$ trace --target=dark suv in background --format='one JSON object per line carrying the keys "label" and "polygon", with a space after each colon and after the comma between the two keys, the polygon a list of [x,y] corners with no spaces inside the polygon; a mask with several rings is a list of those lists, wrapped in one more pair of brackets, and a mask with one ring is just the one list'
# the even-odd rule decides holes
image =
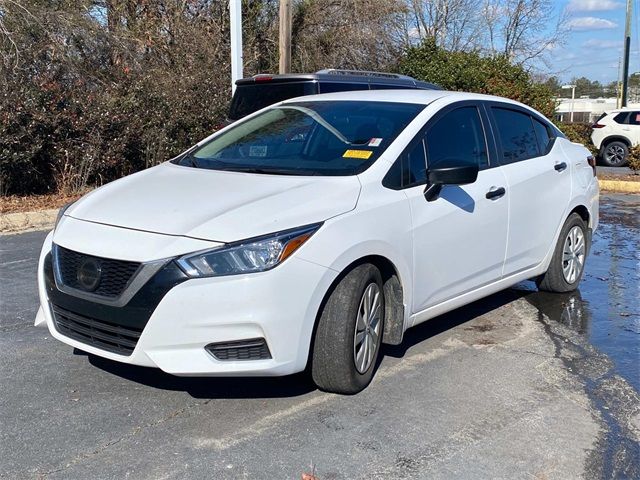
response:
{"label": "dark suv in background", "polygon": [[259,74],[252,77],[236,80],[236,90],[232,100],[228,117],[229,121],[235,121],[265,107],[281,101],[296,97],[315,94],[359,90],[414,89],[441,90],[440,86],[430,83],[418,81],[411,77],[397,74],[377,72],[331,69],[327,69],[309,74],[287,74],[281,75]]}

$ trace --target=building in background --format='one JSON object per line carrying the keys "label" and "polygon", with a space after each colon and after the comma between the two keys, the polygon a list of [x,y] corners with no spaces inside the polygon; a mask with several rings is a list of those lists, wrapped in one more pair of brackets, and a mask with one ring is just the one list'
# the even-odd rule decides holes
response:
{"label": "building in background", "polygon": [[[612,97],[610,98],[577,98],[573,101],[569,98],[559,98],[555,116],[556,120],[563,122],[570,122],[572,107],[574,112],[573,117],[573,123],[593,123],[604,113],[617,109],[617,98]],[[630,103],[627,108],[640,109],[640,102]]]}

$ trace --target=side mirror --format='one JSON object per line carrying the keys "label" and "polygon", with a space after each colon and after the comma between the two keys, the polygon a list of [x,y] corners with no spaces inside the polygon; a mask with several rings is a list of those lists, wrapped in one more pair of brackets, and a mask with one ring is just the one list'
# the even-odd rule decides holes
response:
{"label": "side mirror", "polygon": [[435,167],[428,170],[427,175],[427,187],[424,192],[425,197],[428,202],[437,199],[443,185],[461,185],[474,183],[478,177],[479,168],[477,164],[470,164],[458,159],[454,159],[441,162]]}

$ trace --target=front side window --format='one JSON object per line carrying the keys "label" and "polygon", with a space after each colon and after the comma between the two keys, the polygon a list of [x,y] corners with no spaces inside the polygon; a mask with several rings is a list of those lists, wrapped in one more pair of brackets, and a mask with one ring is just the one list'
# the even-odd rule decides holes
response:
{"label": "front side window", "polygon": [[427,163],[429,168],[452,161],[476,164],[481,168],[488,165],[487,146],[480,116],[476,107],[470,106],[456,109],[446,114],[433,125],[428,131],[426,137]]}
{"label": "front side window", "polygon": [[531,116],[527,114],[513,110],[504,108],[493,107],[492,110],[497,126],[501,143],[503,156],[502,161],[505,164],[512,163],[541,155]]}
{"label": "front side window", "polygon": [[312,101],[289,103],[272,108],[258,115],[243,121],[174,161],[180,165],[197,168],[269,174],[342,176],[361,173],[374,163],[384,151],[424,107],[424,105],[384,102],[356,101]]}

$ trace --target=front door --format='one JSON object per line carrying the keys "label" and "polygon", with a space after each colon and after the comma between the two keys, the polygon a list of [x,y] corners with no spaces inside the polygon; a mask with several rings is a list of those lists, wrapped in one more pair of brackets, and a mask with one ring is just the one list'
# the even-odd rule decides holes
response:
{"label": "front door", "polygon": [[[502,168],[494,164],[492,144],[487,142],[486,130],[488,121],[483,111],[472,101],[449,106],[427,123],[422,144],[426,151],[427,168],[432,167],[443,161],[455,159],[479,164],[480,170],[476,183],[461,186],[449,185],[443,187],[438,198],[428,202],[423,195],[424,183],[404,190],[410,203],[413,227],[414,288],[412,313],[417,313],[427,308],[500,279],[502,272],[506,247],[508,216],[508,193],[505,188],[506,182]],[[416,175],[422,178],[427,178],[423,172]]]}

